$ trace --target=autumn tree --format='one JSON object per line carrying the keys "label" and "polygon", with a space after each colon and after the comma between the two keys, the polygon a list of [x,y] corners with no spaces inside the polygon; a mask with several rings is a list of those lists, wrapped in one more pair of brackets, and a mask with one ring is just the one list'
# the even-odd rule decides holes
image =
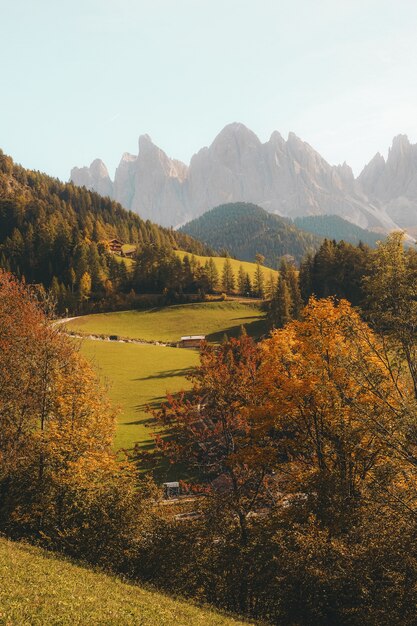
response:
{"label": "autumn tree", "polygon": [[363,279],[363,283],[366,296],[365,303],[366,317],[375,328],[380,331],[385,340],[389,345],[388,356],[389,351],[394,352],[406,363],[413,385],[415,398],[417,398],[417,255],[414,251],[405,249],[404,243],[404,233],[400,232],[390,233],[385,242],[380,243],[371,260],[369,275]]}
{"label": "autumn tree", "polygon": [[[0,529],[13,535],[48,538],[49,545],[80,555],[88,548],[92,560],[108,563],[110,543],[114,548],[113,557],[121,558],[120,518],[125,516],[132,531],[137,524],[138,505],[135,493],[135,480],[131,471],[116,461],[112,449],[115,420],[114,412],[89,364],[82,358],[75,344],[44,313],[34,292],[19,283],[10,275],[0,271]],[[93,535],[97,551],[93,551]]]}
{"label": "autumn tree", "polygon": [[262,392],[268,399],[266,406],[277,434],[281,433],[282,457],[287,459],[282,479],[290,493],[302,492],[309,499],[312,509],[334,531],[344,529],[354,521],[356,508],[368,489],[383,481],[390,473],[387,455],[396,440],[400,441],[400,420],[404,407],[401,401],[402,383],[392,379],[392,373],[376,355],[381,343],[345,300],[336,305],[330,300],[317,301],[312,299],[304,311],[302,321],[289,324],[263,343],[263,361],[260,379]]}

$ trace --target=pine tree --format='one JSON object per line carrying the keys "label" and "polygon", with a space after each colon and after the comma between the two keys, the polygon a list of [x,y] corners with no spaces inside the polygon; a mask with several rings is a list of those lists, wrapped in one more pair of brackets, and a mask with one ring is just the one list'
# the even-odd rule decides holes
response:
{"label": "pine tree", "polygon": [[301,295],[297,273],[295,267],[291,264],[288,268],[287,281],[292,303],[291,314],[293,319],[300,319],[301,312],[303,307],[303,301]]}
{"label": "pine tree", "polygon": [[219,281],[219,273],[216,264],[211,256],[205,263],[205,270],[207,278],[208,284],[208,290],[211,292],[215,291],[218,287]]}
{"label": "pine tree", "polygon": [[274,327],[281,328],[291,321],[292,317],[292,303],[290,291],[287,282],[281,273],[278,280],[276,293],[270,304],[270,309],[268,315],[268,319],[271,326]]}
{"label": "pine tree", "polygon": [[223,289],[226,293],[230,293],[234,291],[235,284],[235,280],[232,265],[229,257],[226,257],[223,268],[222,277],[222,285]]}
{"label": "pine tree", "polygon": [[270,300],[273,298],[277,288],[277,281],[276,281],[272,272],[270,272],[266,285],[265,292],[266,297]]}
{"label": "pine tree", "polygon": [[264,297],[264,277],[263,272],[259,263],[257,263],[254,278],[254,290],[257,296],[257,297],[262,298]]}
{"label": "pine tree", "polygon": [[243,267],[241,263],[238,272],[238,291],[240,295],[245,295],[245,290],[246,282],[245,284],[246,279],[246,275]]}
{"label": "pine tree", "polygon": [[248,273],[246,273],[245,280],[244,293],[248,298],[251,294],[252,296],[252,285],[250,277]]}
{"label": "pine tree", "polygon": [[81,301],[83,301],[87,300],[90,296],[92,283],[90,274],[86,271],[81,278],[78,289],[80,302]]}

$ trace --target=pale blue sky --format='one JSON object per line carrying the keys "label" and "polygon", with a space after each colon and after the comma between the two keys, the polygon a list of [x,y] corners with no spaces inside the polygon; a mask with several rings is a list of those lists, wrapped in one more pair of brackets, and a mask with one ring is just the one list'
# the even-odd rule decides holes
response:
{"label": "pale blue sky", "polygon": [[234,121],[244,122],[265,142],[274,129],[286,136],[290,130],[315,147],[331,164],[346,161],[357,171],[379,150],[385,155],[394,135],[405,132],[413,142],[417,142],[417,3],[413,0],[37,0],[0,0],[0,147],[23,165],[67,180],[72,166],[89,164],[96,157],[104,159],[112,176],[123,152],[137,153],[137,136],[146,133],[171,156],[187,162],[196,150],[210,143],[223,126]]}

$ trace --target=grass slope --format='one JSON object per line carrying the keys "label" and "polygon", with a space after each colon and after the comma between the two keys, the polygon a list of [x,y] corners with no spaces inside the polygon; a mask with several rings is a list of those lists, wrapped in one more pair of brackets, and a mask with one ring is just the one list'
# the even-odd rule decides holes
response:
{"label": "grass slope", "polygon": [[208,610],[199,608],[185,602],[173,599],[156,592],[146,590],[136,585],[126,583],[115,577],[79,566],[37,548],[0,539],[0,624],[23,626],[41,626],[48,625],[79,626],[88,624],[116,626],[230,626],[244,623]]}
{"label": "grass slope", "polygon": [[204,334],[209,341],[220,342],[225,332],[232,336],[238,334],[241,326],[244,324],[249,335],[258,336],[265,332],[264,321],[264,315],[256,304],[249,304],[233,301],[197,303],[158,308],[144,311],[128,311],[89,315],[76,318],[67,323],[68,330],[96,334],[115,335],[148,341],[163,341],[170,342],[177,341],[182,335],[199,334]]}
{"label": "grass slope", "polygon": [[89,340],[83,340],[81,346],[81,351],[93,364],[103,380],[109,384],[108,394],[113,403],[120,408],[114,448],[131,448],[138,442],[144,449],[153,448],[152,429],[145,427],[150,417],[145,408],[149,405],[158,405],[165,397],[167,392],[176,392],[189,387],[189,383],[184,376],[198,364],[199,358],[197,351],[164,347]]}
{"label": "grass slope", "polygon": [[[248,273],[252,282],[254,277],[256,269],[256,263],[234,259],[230,259],[235,277],[237,280],[240,265],[242,265],[245,273]],[[219,273],[220,281],[224,265],[225,257],[212,257]],[[262,267],[263,274],[266,282],[271,274],[276,279],[278,275],[278,271],[266,267]],[[194,255],[197,260],[203,265],[210,257],[206,256]],[[191,258],[191,254],[177,249],[176,253],[182,260],[186,254]]]}

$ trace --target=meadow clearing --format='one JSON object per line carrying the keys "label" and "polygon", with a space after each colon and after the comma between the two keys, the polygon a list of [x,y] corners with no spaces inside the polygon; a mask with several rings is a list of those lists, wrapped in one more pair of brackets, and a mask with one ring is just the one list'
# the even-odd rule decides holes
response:
{"label": "meadow clearing", "polygon": [[[197,350],[175,348],[153,345],[84,339],[81,343],[81,351],[93,364],[103,381],[107,383],[109,396],[114,404],[120,409],[114,447],[130,449],[138,442],[143,449],[153,448],[152,428],[148,427],[150,417],[147,411],[147,406],[157,406],[166,396],[166,392],[177,392],[190,386],[186,376],[200,362]],[[83,316],[72,320],[66,324],[66,329],[85,334],[117,335],[145,340],[175,341],[185,334],[206,334],[209,341],[221,341],[225,333],[230,336],[239,334],[242,324],[248,333],[257,336],[265,332],[264,315],[256,304],[244,304],[233,301],[181,305],[143,311],[129,311]]]}
{"label": "meadow clearing", "polygon": [[187,304],[156,308],[143,311],[131,310],[127,311],[87,315],[75,318],[66,324],[67,330],[88,334],[117,335],[123,337],[148,341],[174,342],[179,340],[182,335],[204,334],[209,342],[220,342],[226,332],[229,336],[235,336],[239,334],[241,326],[244,325],[248,334],[257,337],[265,332],[264,316],[257,303],[245,303],[237,301],[226,301],[224,302],[208,302]]}
{"label": "meadow clearing", "polygon": [[81,351],[90,360],[102,379],[108,386],[108,395],[115,406],[119,408],[118,422],[115,440],[115,448],[132,448],[135,443],[139,443],[143,449],[153,448],[152,428],[148,427],[150,416],[147,410],[147,406],[155,406],[165,399],[167,392],[176,392],[189,387],[186,375],[199,363],[198,351],[149,345],[88,340],[82,340]]}
{"label": "meadow clearing", "polygon": [[[238,260],[230,258],[230,260],[235,278],[237,278],[240,266],[242,265],[244,272],[249,274],[251,281],[253,281],[257,267],[256,263]],[[272,275],[275,281],[278,275],[278,271],[262,266],[262,270],[266,283],[271,275]],[[221,278],[223,267],[224,267],[225,257],[213,257],[212,258],[215,264]],[[195,259],[199,261],[203,266],[210,257],[206,256],[194,255]],[[190,253],[179,250],[174,252],[182,259],[187,255],[191,257]]]}

